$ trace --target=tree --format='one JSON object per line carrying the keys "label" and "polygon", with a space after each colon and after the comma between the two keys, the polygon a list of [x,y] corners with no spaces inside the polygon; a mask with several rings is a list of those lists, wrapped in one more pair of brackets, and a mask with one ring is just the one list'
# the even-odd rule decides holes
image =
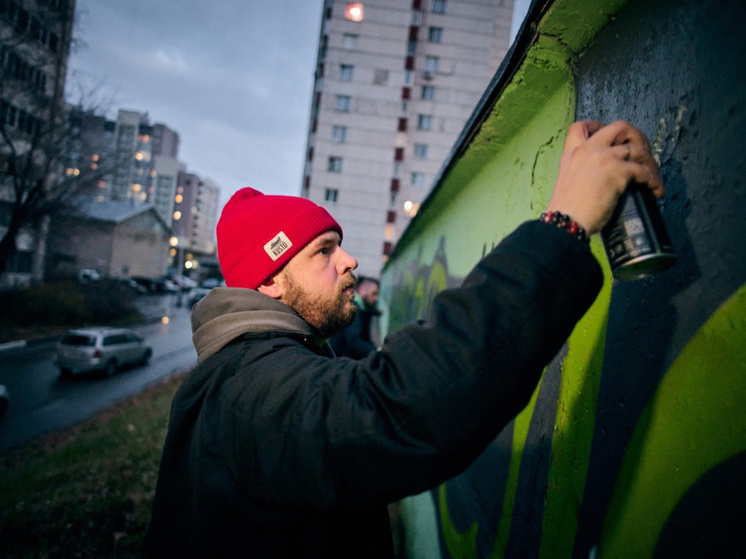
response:
{"label": "tree", "polygon": [[0,235],[0,280],[18,253],[17,242],[23,230],[37,231],[37,245],[44,240],[45,225],[51,214],[68,205],[76,194],[92,188],[103,175],[103,161],[85,159],[98,152],[96,146],[89,145],[92,137],[87,126],[97,118],[95,107],[86,107],[82,100],[73,106],[65,105],[64,94],[68,57],[71,45],[75,0],[39,0],[28,10],[23,0],[0,0]]}

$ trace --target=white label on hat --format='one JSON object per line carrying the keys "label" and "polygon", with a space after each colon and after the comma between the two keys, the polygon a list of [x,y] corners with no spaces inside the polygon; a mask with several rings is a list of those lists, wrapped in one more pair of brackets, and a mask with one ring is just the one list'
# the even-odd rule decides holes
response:
{"label": "white label on hat", "polygon": [[280,258],[285,251],[292,247],[292,243],[282,230],[270,241],[264,245],[264,249],[272,260],[275,261]]}

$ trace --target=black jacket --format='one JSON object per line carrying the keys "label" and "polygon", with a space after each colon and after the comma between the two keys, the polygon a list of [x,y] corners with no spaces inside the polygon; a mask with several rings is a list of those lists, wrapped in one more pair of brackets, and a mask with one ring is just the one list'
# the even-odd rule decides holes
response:
{"label": "black jacket", "polygon": [[375,350],[376,346],[371,338],[371,324],[373,319],[380,316],[380,311],[375,307],[370,307],[363,301],[356,296],[356,305],[358,309],[353,321],[348,327],[341,330],[332,337],[329,342],[337,356],[346,356],[355,359],[359,359],[367,356],[370,352]]}
{"label": "black jacket", "polygon": [[332,357],[314,338],[310,327],[286,305],[247,289],[216,288],[194,308],[192,321],[199,362],[175,395],[146,546],[145,557],[369,557],[379,559],[393,554],[385,504],[434,487],[465,469],[527,403],[547,363],[553,358],[600,290],[602,274],[588,247],[557,228],[540,222],[525,223],[479,263],[460,288],[442,291],[434,300],[428,321],[408,325],[385,339],[382,349],[359,361]]}

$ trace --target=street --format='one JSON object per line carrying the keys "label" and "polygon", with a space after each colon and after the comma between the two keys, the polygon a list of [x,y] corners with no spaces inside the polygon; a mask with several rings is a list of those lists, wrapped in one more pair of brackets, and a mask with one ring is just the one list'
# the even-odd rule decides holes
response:
{"label": "street", "polygon": [[190,310],[187,305],[179,306],[175,295],[141,297],[137,305],[149,320],[146,324],[131,326],[132,330],[144,337],[153,350],[153,355],[148,365],[123,370],[111,378],[93,374],[80,375],[69,379],[62,379],[59,371],[52,361],[54,343],[37,344],[0,353],[0,384],[6,384],[11,396],[10,405],[5,420],[0,423],[0,455],[38,434],[71,426],[90,417],[106,407],[132,396],[172,374],[178,373],[194,365],[196,361],[196,353],[191,343]]}

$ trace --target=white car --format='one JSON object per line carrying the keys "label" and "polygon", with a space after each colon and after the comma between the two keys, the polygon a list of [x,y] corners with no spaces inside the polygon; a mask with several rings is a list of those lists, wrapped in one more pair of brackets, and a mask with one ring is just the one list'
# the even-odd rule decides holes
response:
{"label": "white car", "polygon": [[68,331],[56,344],[54,359],[63,376],[92,371],[101,371],[107,376],[113,376],[121,368],[134,365],[145,365],[152,356],[152,348],[146,344],[142,338],[130,330],[121,328],[95,327],[97,328],[81,328]]}

